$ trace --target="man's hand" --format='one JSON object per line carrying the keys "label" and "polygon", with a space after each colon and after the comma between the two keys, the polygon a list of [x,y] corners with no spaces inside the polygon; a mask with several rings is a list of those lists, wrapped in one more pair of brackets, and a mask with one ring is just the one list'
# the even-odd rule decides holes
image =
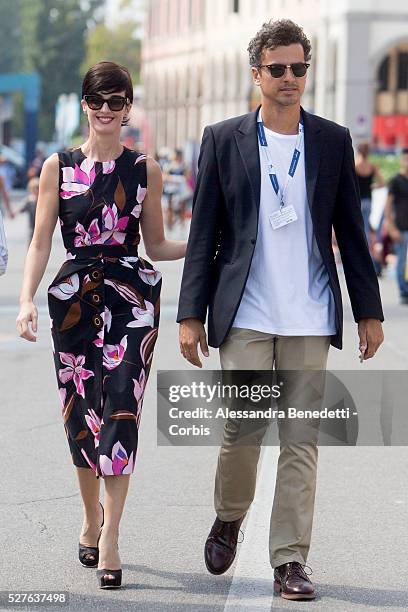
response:
{"label": "man's hand", "polygon": [[359,348],[363,356],[363,361],[373,357],[384,339],[384,336],[381,322],[377,319],[367,318],[369,319],[361,319],[358,323],[358,332],[360,341]]}
{"label": "man's hand", "polygon": [[184,358],[185,358],[192,364],[198,367],[202,367],[202,364],[199,358],[197,348],[199,342],[202,354],[207,357],[209,355],[205,329],[203,324],[198,318],[188,318],[182,320],[179,325],[179,338],[180,350]]}

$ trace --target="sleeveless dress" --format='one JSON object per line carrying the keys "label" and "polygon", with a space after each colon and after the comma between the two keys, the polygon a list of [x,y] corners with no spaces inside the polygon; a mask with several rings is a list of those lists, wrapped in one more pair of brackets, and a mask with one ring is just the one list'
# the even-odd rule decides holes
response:
{"label": "sleeveless dress", "polygon": [[74,466],[94,469],[97,478],[109,475],[131,474],[134,468],[138,442],[138,433],[145,388],[150,369],[159,325],[160,307],[161,273],[138,255],[139,221],[147,188],[146,156],[125,148],[118,159],[107,162],[96,162],[84,155],[80,149],[59,153],[60,174],[59,183],[59,217],[64,245],[67,251],[67,258],[48,288],[48,300],[55,365],[65,431]]}

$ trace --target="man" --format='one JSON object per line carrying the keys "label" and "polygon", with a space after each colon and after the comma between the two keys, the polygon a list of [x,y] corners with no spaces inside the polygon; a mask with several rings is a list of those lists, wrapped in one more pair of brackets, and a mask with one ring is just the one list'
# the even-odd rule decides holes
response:
{"label": "man", "polygon": [[[333,226],[336,233],[355,320],[358,324],[359,343],[362,359],[372,358],[383,339],[381,323],[383,316],[377,281],[364,233],[351,139],[347,129],[304,111],[300,104],[306,81],[310,44],[301,28],[289,20],[265,23],[248,47],[254,82],[261,88],[261,107],[254,112],[205,127],[200,154],[198,179],[194,199],[192,220],[183,274],[177,319],[180,324],[180,346],[183,356],[192,364],[201,367],[196,344],[207,357],[208,350],[204,325],[208,308],[208,345],[219,348],[222,370],[268,369],[325,370],[329,344],[342,349],[342,299],[331,243]],[[311,537],[317,466],[317,444],[284,444],[285,428],[280,425],[279,432],[281,445],[270,531],[270,559],[274,572],[276,592],[289,599],[315,598],[315,590],[304,570]],[[259,447],[238,445],[226,439],[220,450],[215,485],[215,506],[217,517],[205,545],[205,561],[210,573],[221,574],[229,568],[235,558],[238,531],[254,496]]]}
{"label": "man", "polygon": [[388,191],[388,196],[385,208],[385,219],[389,234],[394,242],[397,256],[397,278],[399,289],[401,303],[407,305],[408,303],[408,275],[406,274],[407,262],[408,236],[408,148],[402,150],[400,164],[400,172],[390,180]]}

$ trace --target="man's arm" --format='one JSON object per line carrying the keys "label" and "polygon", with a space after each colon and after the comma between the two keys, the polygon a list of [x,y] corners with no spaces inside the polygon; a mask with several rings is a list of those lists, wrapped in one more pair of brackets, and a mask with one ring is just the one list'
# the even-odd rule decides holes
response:
{"label": "man's arm", "polygon": [[345,134],[344,152],[334,216],[333,225],[342,260],[346,282],[354,318],[356,323],[362,319],[373,319],[384,320],[378,283],[365,235],[357,178],[355,170],[353,147],[349,129]]}
{"label": "man's arm", "polygon": [[211,277],[211,264],[215,255],[217,234],[218,218],[222,202],[222,194],[217,164],[214,139],[212,128],[207,126],[204,131],[198,163],[198,170],[197,183],[193,199],[192,216],[181,285],[177,318],[177,322],[187,318],[196,318],[205,323],[208,303]]}

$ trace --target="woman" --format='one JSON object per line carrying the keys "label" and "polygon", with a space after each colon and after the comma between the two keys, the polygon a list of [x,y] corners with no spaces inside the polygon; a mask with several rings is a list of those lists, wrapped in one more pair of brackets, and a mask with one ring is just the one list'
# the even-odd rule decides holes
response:
{"label": "woman", "polygon": [[[367,239],[372,255],[374,267],[378,276],[381,274],[381,254],[375,253],[375,248],[376,244],[372,245],[371,228],[369,220],[372,206],[372,190],[375,188],[380,188],[384,186],[384,180],[377,166],[369,161],[370,147],[368,143],[364,142],[359,144],[357,148],[356,173],[359,186],[361,201],[361,207],[364,223],[364,227]],[[380,234],[379,230],[377,233]]]}
{"label": "woman", "polygon": [[[139,425],[145,386],[149,373],[158,330],[161,280],[161,273],[138,255],[139,222],[147,256],[153,260],[170,260],[185,257],[186,242],[165,240],[161,207],[162,178],[160,168],[154,160],[122,146],[120,142],[120,127],[126,124],[133,98],[132,82],[127,69],[112,62],[100,62],[88,70],[83,82],[81,106],[89,122],[89,137],[80,148],[53,155],[46,160],[41,174],[34,235],[27,255],[20,301],[21,307],[16,323],[20,336],[30,341],[36,341],[38,313],[33,300],[49,259],[53,231],[59,216],[67,258],[48,289],[48,298],[55,364],[65,430],[83,501],[84,517],[79,546],[79,560],[87,567],[98,567],[97,577],[101,588],[120,587],[122,575],[118,546],[119,527],[137,450]],[[105,509],[99,502],[99,476],[105,481]]]}

